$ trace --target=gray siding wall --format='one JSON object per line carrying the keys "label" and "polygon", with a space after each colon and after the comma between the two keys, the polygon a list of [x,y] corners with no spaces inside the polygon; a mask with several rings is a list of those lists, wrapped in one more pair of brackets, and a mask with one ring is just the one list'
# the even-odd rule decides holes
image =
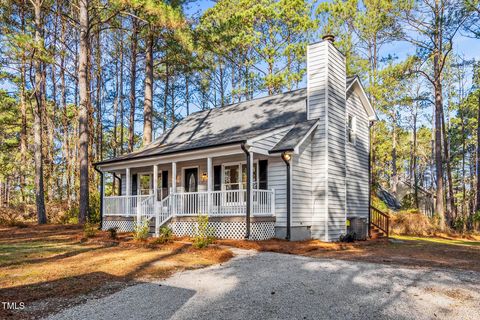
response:
{"label": "gray siding wall", "polygon": [[276,226],[286,226],[286,166],[284,162],[280,156],[272,156],[268,158],[268,189],[275,189],[275,206],[276,222]]}
{"label": "gray siding wall", "polygon": [[368,171],[369,159],[369,123],[368,116],[357,93],[351,88],[347,93],[347,113],[355,117],[356,121],[355,138],[355,144],[347,143],[346,147],[347,163],[347,217],[358,217],[367,218],[369,213],[369,187],[369,175]]}
{"label": "gray siding wall", "polygon": [[345,58],[332,44],[325,41],[308,46],[307,63],[307,88],[309,119],[320,118],[319,126],[313,135],[311,154],[312,160],[312,193],[313,199],[312,230],[312,237],[332,241],[338,240],[340,235],[345,232],[346,224],[346,162],[345,151],[346,87],[346,79]]}
{"label": "gray siding wall", "polygon": [[292,159],[292,226],[311,226],[312,220],[313,201],[312,200],[312,173],[311,140],[311,136],[300,146],[299,155],[294,155]]}

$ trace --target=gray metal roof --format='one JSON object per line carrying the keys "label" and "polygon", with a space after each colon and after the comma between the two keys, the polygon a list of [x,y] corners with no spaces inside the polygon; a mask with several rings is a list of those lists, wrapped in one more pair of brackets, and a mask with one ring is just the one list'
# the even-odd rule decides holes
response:
{"label": "gray metal roof", "polygon": [[183,151],[243,142],[266,132],[307,120],[306,107],[306,88],[293,91],[234,104],[221,108],[211,109],[194,113],[186,117],[150,144],[134,152],[100,162],[95,164],[104,164],[133,159],[143,158],[156,155],[168,154]]}
{"label": "gray metal roof", "polygon": [[294,127],[268,152],[271,153],[277,153],[287,151],[293,151],[296,147],[308,133],[312,128],[318,124],[318,119],[312,119],[314,120],[309,120],[302,122],[296,123]]}

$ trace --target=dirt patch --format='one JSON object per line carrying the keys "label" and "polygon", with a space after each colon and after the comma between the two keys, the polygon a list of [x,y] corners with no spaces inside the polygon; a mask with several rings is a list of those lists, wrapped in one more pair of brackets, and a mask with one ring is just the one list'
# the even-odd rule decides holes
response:
{"label": "dirt patch", "polygon": [[470,293],[460,289],[448,289],[436,287],[428,287],[423,290],[424,291],[431,294],[436,295],[440,294],[452,299],[455,300],[462,302],[474,300]]}
{"label": "dirt patch", "polygon": [[[444,239],[440,242],[432,242],[430,238],[418,238],[403,240],[377,240],[361,241],[353,243],[327,243],[316,240],[293,242],[282,240],[252,241],[234,240],[221,240],[216,243],[240,248],[291,254],[296,254],[320,258],[331,258],[335,259],[363,261],[378,263],[402,265],[414,267],[432,267],[453,268],[476,271],[480,272],[480,246],[458,245],[458,241]],[[473,244],[477,242],[466,242]]]}
{"label": "dirt patch", "polygon": [[132,234],[119,234],[117,239],[110,239],[108,232],[98,232],[94,237],[86,239],[80,226],[30,226],[26,228],[4,228],[0,230],[0,301],[21,302],[25,304],[25,310],[11,311],[0,308],[0,318],[11,317],[17,319],[37,318],[60,310],[65,307],[81,303],[90,297],[101,297],[133,284],[153,278],[164,278],[179,270],[199,268],[226,261],[234,255],[230,250],[214,246],[203,249],[195,249],[188,243],[175,241],[165,244],[155,244],[152,239],[141,242],[133,240]]}
{"label": "dirt patch", "polygon": [[[218,240],[214,243],[245,249],[251,249],[259,251],[266,251],[291,254],[306,254],[315,251],[323,251],[327,252],[332,251],[337,251],[356,250],[359,246],[360,242],[355,244],[351,243],[344,243],[332,242],[328,243],[317,240],[295,241],[291,241],[276,239],[270,239],[272,240],[256,241],[234,240]],[[372,243],[364,242],[363,245],[368,245]]]}

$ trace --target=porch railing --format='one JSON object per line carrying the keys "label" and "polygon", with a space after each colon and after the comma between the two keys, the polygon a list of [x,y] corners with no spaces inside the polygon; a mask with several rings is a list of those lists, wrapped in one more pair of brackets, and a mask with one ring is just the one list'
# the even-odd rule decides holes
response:
{"label": "porch railing", "polygon": [[138,204],[139,204],[151,196],[110,196],[104,198],[104,206],[103,211],[104,215],[117,216],[125,216],[136,215],[137,213]]}
{"label": "porch railing", "polygon": [[[155,216],[158,211],[160,222],[172,215],[181,215],[185,216],[203,214],[207,214],[210,216],[233,216],[246,214],[246,203],[247,195],[245,190],[225,190],[223,191],[180,193],[172,193],[161,201],[156,201],[155,195],[145,196],[113,196],[104,198],[104,215],[109,216],[140,216],[150,218]],[[252,192],[252,215],[274,215],[275,211],[275,195],[274,190],[264,190],[254,189]]]}

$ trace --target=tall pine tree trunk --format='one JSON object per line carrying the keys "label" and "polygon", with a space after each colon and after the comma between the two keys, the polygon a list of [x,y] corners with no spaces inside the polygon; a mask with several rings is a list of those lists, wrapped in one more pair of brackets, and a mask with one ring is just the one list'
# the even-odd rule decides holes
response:
{"label": "tall pine tree trunk", "polygon": [[[124,72],[124,49],[123,47],[124,43],[124,39],[123,30],[120,30],[120,36],[121,34],[120,41],[120,78],[119,82],[120,88],[120,97],[119,101],[120,111],[120,154],[124,154],[124,129],[125,125],[124,112],[124,95],[123,86],[124,76],[123,78]],[[123,22],[122,20],[121,26],[123,26]]]}
{"label": "tall pine tree trunk", "polygon": [[437,184],[436,194],[435,211],[439,216],[441,220],[441,228],[445,228],[445,220],[444,197],[444,182],[442,148],[442,113],[443,115],[442,85],[440,79],[436,80],[434,85],[435,89],[435,142],[435,146],[434,150],[435,156],[435,165]]}
{"label": "tall pine tree trunk", "polygon": [[153,30],[150,30],[147,36],[146,47],[146,67],[144,102],[144,116],[143,139],[143,145],[146,145],[152,142],[152,131],[153,125],[152,121],[153,105],[153,55],[154,37]]}
{"label": "tall pine tree trunk", "polygon": [[476,200],[475,211],[479,211],[480,209],[480,91],[479,93],[478,102],[477,121],[476,136],[477,134],[476,157],[476,180],[477,178],[476,185]]}
{"label": "tall pine tree trunk", "polygon": [[[60,59],[60,82],[61,98],[62,116],[63,140],[62,147],[65,166],[65,173],[64,175],[66,183],[66,189],[65,191],[67,200],[67,204],[70,209],[71,206],[71,179],[72,175],[71,172],[70,155],[71,157],[70,149],[69,136],[70,138],[67,104],[66,100],[67,94],[66,88],[65,69],[65,54],[61,52]],[[64,17],[62,16],[60,41],[64,46],[66,35],[66,22]]]}
{"label": "tall pine tree trunk", "polygon": [[[47,221],[45,208],[44,189],[44,181],[42,145],[42,129],[43,95],[41,82],[42,80],[42,71],[40,57],[35,57],[34,63],[35,73],[35,97],[36,103],[33,109],[34,123],[34,149],[35,171],[35,194],[36,198],[37,220],[39,224],[45,224]],[[43,41],[41,38],[42,21],[41,14],[41,10],[42,0],[36,0],[34,3],[35,19],[35,41],[37,45],[37,48],[43,48]]]}
{"label": "tall pine tree trunk", "polygon": [[456,214],[456,208],[453,189],[453,182],[451,170],[450,155],[449,148],[449,144],[445,122],[443,112],[442,113],[442,130],[443,138],[444,156],[448,185],[448,202],[450,206],[450,210],[447,214],[447,221],[446,221],[448,225],[452,225],[454,218]]}
{"label": "tall pine tree trunk", "polygon": [[130,79],[130,102],[129,125],[128,152],[132,152],[134,145],[134,126],[136,103],[136,82],[137,48],[138,39],[137,20],[134,18],[132,18],[132,26],[133,26],[131,42],[131,56]]}
{"label": "tall pine tree trunk", "polygon": [[391,189],[393,194],[395,195],[397,194],[398,178],[397,157],[397,134],[396,115],[395,111],[393,111],[392,116],[392,185]]}
{"label": "tall pine tree trunk", "polygon": [[85,223],[88,217],[89,205],[89,156],[88,152],[89,148],[89,109],[88,105],[89,101],[88,92],[88,51],[89,41],[88,37],[89,25],[88,8],[89,10],[89,0],[79,0],[79,21],[80,35],[78,75],[79,77],[79,96],[80,100],[78,121],[79,127],[79,168],[80,174],[79,223]]}

